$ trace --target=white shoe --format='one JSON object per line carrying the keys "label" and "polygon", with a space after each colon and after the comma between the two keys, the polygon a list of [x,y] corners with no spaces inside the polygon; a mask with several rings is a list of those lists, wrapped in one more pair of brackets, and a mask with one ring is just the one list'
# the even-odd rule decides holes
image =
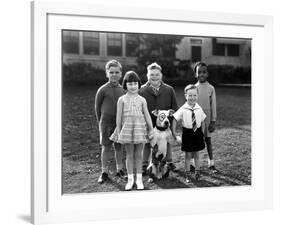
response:
{"label": "white shoe", "polygon": [[133,180],[128,180],[128,181],[125,187],[125,190],[131,190],[132,189],[134,184]]}
{"label": "white shoe", "polygon": [[144,188],[144,186],[142,180],[137,180],[136,183],[137,186],[137,190],[143,190]]}

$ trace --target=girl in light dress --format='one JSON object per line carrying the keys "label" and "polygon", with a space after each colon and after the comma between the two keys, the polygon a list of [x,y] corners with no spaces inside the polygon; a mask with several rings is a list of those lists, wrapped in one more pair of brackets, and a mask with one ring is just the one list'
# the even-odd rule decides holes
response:
{"label": "girl in light dress", "polygon": [[128,92],[119,98],[117,104],[116,128],[110,139],[115,142],[123,144],[125,148],[126,152],[126,164],[128,176],[128,181],[125,187],[125,190],[131,190],[134,184],[134,168],[136,168],[136,185],[138,190],[144,189],[142,178],[142,153],[144,144],[149,142],[149,141],[153,136],[153,128],[151,119],[147,108],[147,104],[145,99],[138,94],[139,89],[141,85],[141,81],[137,74],[133,71],[128,71],[125,75],[123,81],[123,88]]}

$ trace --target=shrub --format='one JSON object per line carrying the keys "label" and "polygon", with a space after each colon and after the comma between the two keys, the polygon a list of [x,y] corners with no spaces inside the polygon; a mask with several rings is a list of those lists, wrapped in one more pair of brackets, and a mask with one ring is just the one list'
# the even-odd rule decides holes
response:
{"label": "shrub", "polygon": [[212,83],[217,84],[224,83],[224,84],[228,83],[232,84],[245,83],[251,83],[251,69],[250,67],[246,68],[238,67],[234,67],[230,65],[209,65],[208,68],[209,77],[208,80]]}
{"label": "shrub", "polygon": [[89,63],[73,63],[71,64],[64,64],[63,67],[63,81],[66,82],[89,83],[97,81],[106,81],[105,71],[101,69],[97,68],[95,68]]}
{"label": "shrub", "polygon": [[[74,63],[70,64],[63,64],[63,82],[66,83],[94,84],[98,84],[106,82],[107,80],[104,69],[95,68],[89,63]],[[185,85],[188,83],[195,83],[196,80],[190,60],[178,60],[174,61],[161,59],[163,60],[156,61],[161,65],[163,74],[163,80],[169,84],[174,86],[181,85]],[[217,84],[223,84],[230,83],[234,84],[241,83],[251,83],[251,68],[234,67],[230,65],[208,65],[209,78],[208,79],[210,83]],[[147,79],[146,73],[147,73],[145,66],[135,65],[123,65],[123,73],[130,70],[137,72],[141,79],[142,83],[145,83]]]}

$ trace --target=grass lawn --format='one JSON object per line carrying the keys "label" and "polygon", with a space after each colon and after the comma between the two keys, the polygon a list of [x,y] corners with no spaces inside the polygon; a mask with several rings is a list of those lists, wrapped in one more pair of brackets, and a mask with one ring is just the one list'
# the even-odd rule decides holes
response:
{"label": "grass lawn", "polygon": [[[147,183],[147,177],[144,177],[144,185],[146,190],[180,188],[209,187],[244,185],[251,185],[251,88],[239,88],[221,87],[216,89],[217,99],[217,128],[212,137],[216,167],[220,171],[216,174],[210,174],[207,165],[207,150],[201,151],[202,159],[202,176],[201,180],[197,182],[185,183],[183,170],[184,166],[184,153],[180,151],[180,146],[174,146],[173,153],[173,160],[179,172],[172,172],[167,179],[158,181],[154,183]],[[94,100],[97,87],[85,86],[78,87],[68,87],[64,88],[63,97],[63,169],[63,193],[83,193],[100,192],[123,191],[126,183],[127,182],[115,176],[115,167],[113,151],[110,161],[110,181],[101,185],[96,182],[101,171],[100,162],[100,152],[98,128],[94,113]],[[183,87],[175,88],[179,105],[184,104]]]}

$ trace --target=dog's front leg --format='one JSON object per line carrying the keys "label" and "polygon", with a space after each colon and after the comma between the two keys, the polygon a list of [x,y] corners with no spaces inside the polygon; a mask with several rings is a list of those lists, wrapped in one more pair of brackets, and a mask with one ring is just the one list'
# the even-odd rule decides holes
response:
{"label": "dog's front leg", "polygon": [[152,163],[151,162],[147,169],[148,171],[149,179],[148,177],[148,182],[151,183],[152,183],[156,174],[156,168],[154,164]]}

